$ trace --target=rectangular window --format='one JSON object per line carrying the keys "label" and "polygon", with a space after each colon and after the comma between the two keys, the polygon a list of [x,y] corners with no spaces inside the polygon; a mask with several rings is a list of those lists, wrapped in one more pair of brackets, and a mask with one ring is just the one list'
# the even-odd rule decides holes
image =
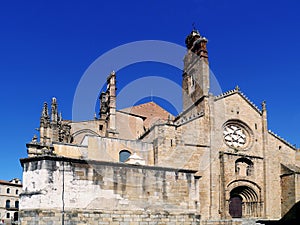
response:
{"label": "rectangular window", "polygon": [[6,208],[10,208],[10,200],[7,200],[6,203]]}

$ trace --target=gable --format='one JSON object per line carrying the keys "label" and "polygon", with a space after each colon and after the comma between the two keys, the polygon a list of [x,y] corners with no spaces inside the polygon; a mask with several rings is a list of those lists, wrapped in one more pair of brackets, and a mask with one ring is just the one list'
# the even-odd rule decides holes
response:
{"label": "gable", "polygon": [[223,101],[225,105],[224,105],[227,109],[228,107],[235,108],[236,110],[243,109],[241,110],[246,110],[249,112],[253,113],[257,113],[258,115],[262,115],[262,111],[249,99],[246,95],[239,91],[239,89],[235,89],[224,93],[219,96],[216,97],[216,101]]}
{"label": "gable", "polygon": [[242,93],[238,90],[233,90],[216,97],[215,102],[215,106],[216,112],[219,116],[223,118],[224,122],[228,120],[239,120],[244,122],[249,125],[248,126],[257,128],[261,122],[262,115],[262,111],[253,103]]}

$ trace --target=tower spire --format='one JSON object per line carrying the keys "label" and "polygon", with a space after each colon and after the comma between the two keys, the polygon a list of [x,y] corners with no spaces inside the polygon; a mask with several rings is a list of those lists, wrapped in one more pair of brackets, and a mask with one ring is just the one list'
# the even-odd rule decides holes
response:
{"label": "tower spire", "polygon": [[51,103],[51,126],[50,137],[52,141],[59,141],[59,129],[60,129],[59,125],[59,121],[58,110],[57,101],[55,97],[53,97]]}
{"label": "tower spire", "polygon": [[43,144],[47,143],[48,135],[48,131],[50,124],[49,114],[48,110],[48,106],[47,102],[44,102],[42,109],[42,111],[40,121],[40,129],[39,127],[40,135],[40,140]]}
{"label": "tower spire", "polygon": [[51,109],[51,121],[53,122],[57,122],[58,120],[58,113],[57,102],[55,97],[52,98]]}

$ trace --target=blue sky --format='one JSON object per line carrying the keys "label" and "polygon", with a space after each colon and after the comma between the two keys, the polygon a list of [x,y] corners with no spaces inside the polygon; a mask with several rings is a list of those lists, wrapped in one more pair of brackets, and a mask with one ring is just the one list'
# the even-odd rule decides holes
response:
{"label": "blue sky", "polygon": [[[91,63],[104,53],[120,45],[139,40],[161,40],[183,45],[186,35],[191,31],[193,22],[201,33],[209,39],[208,48],[211,68],[224,91],[232,89],[237,85],[258,107],[264,99],[267,103],[270,129],[279,134],[293,144],[300,146],[300,130],[299,77],[300,65],[299,61],[300,43],[300,2],[296,0],[277,1],[261,0],[244,1],[238,0],[202,0],[180,1],[176,0],[90,1],[43,1],[24,1],[14,0],[0,2],[0,48],[1,102],[0,119],[2,128],[0,134],[1,146],[0,179],[10,179],[21,176],[20,158],[26,157],[26,143],[30,141],[38,126],[41,108],[44,101],[49,101],[54,96],[58,98],[59,107],[65,119],[71,118],[73,96],[80,79]],[[139,76],[162,73],[176,82],[181,83],[181,75],[159,65],[134,65],[118,72],[119,89]]]}

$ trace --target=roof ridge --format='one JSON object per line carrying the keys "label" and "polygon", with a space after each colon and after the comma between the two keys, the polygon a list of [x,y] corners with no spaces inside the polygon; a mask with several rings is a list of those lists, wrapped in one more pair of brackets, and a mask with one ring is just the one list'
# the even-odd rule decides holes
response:
{"label": "roof ridge", "polygon": [[220,94],[216,96],[215,95],[216,100],[223,98],[238,92],[238,90],[234,89],[230,89],[232,90],[229,90]]}
{"label": "roof ridge", "polygon": [[272,135],[286,144],[292,148],[296,150],[297,150],[296,146],[293,145],[289,142],[277,134],[272,131],[273,130],[268,130],[268,132]]}
{"label": "roof ridge", "polygon": [[127,110],[133,110],[134,108],[138,109],[136,108],[140,108],[146,105],[150,105],[152,103],[156,106],[157,106],[161,109],[168,114],[169,114],[175,117],[172,113],[168,111],[164,108],[154,101],[153,100],[151,101],[137,105],[121,109],[117,110],[120,111],[122,111],[123,112]]}

